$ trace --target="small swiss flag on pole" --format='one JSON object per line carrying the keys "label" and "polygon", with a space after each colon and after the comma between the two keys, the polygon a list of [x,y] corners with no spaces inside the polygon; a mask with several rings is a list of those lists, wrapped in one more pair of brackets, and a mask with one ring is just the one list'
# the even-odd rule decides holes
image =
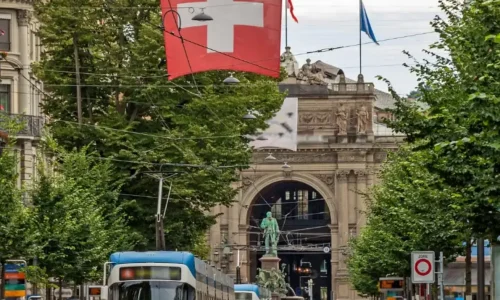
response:
{"label": "small swiss flag on pole", "polygon": [[[170,80],[189,74],[213,70],[229,70],[250,72],[279,78],[280,72],[280,52],[282,0],[161,0],[161,5],[165,31],[164,35],[167,65],[167,70]],[[214,20],[203,22],[191,19],[202,11]]]}

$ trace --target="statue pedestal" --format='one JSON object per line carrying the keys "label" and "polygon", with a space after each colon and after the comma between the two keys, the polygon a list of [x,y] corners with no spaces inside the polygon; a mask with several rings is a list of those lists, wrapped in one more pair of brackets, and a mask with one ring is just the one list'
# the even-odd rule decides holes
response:
{"label": "statue pedestal", "polygon": [[347,143],[348,141],[348,136],[346,135],[337,135],[337,143]]}
{"label": "statue pedestal", "polygon": [[356,138],[356,142],[359,143],[366,143],[367,141],[367,137],[365,133],[363,133],[359,135]]}
{"label": "statue pedestal", "polygon": [[268,270],[268,271],[273,269],[280,270],[279,266],[280,258],[273,256],[264,256],[258,260],[262,261],[261,262],[261,268],[264,270]]}

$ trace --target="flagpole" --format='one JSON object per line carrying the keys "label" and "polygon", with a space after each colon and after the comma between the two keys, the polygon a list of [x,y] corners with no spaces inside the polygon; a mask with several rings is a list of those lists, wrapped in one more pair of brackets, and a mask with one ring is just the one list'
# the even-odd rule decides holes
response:
{"label": "flagpole", "polygon": [[284,0],[285,2],[285,6],[284,4],[285,10],[285,46],[288,47],[288,28],[287,24],[288,16],[288,0]]}
{"label": "flagpole", "polygon": [[362,73],[362,17],[361,19],[362,13],[362,0],[359,0],[359,62],[360,76]]}

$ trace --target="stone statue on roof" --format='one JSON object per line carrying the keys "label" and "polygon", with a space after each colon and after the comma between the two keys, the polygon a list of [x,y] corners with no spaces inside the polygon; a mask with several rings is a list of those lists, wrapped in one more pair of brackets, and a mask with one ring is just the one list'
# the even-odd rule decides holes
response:
{"label": "stone statue on roof", "polygon": [[297,79],[313,85],[324,85],[328,84],[324,81],[324,78],[322,70],[315,65],[317,64],[311,64],[311,60],[307,59],[305,64],[303,65],[298,74]]}
{"label": "stone statue on roof", "polygon": [[297,77],[297,76],[299,72],[299,65],[293,54],[292,54],[290,50],[291,48],[286,46],[285,51],[281,56],[280,59],[281,63],[281,67],[285,68],[286,72],[287,72],[289,77]]}

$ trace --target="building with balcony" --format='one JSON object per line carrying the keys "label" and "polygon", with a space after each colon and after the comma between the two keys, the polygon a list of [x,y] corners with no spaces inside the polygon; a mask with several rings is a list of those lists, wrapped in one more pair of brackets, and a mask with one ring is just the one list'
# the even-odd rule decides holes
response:
{"label": "building with balcony", "polygon": [[[31,181],[34,171],[34,165],[36,158],[36,150],[41,134],[43,123],[40,106],[42,99],[43,85],[32,75],[31,64],[39,60],[41,55],[40,39],[37,35],[39,24],[33,14],[33,2],[29,0],[18,0],[10,1],[0,0],[0,112],[2,118],[17,118],[25,122],[24,129],[17,135],[17,142],[19,157],[20,184]],[[4,131],[0,136],[0,143],[5,143],[6,135]]]}

